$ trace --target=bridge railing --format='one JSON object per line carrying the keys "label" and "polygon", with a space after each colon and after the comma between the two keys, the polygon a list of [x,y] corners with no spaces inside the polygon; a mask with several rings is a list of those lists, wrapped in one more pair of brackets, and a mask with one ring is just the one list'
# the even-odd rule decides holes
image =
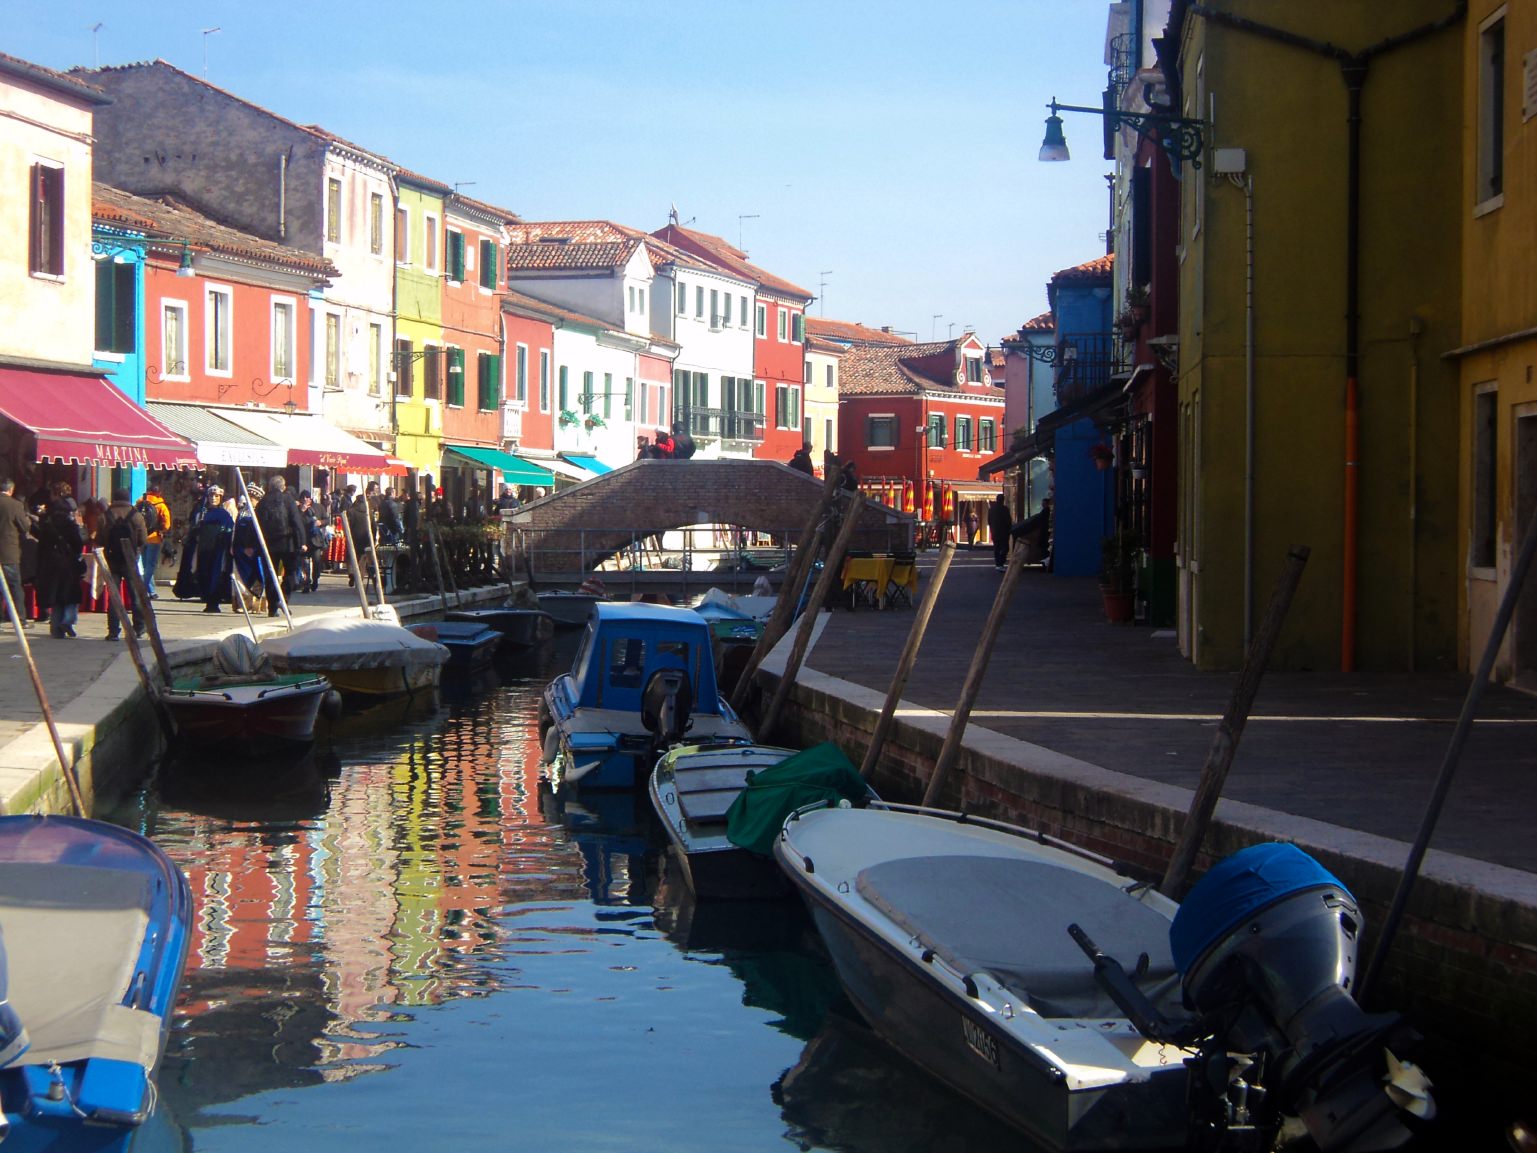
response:
{"label": "bridge railing", "polygon": [[[541,529],[507,527],[502,547],[514,575],[553,585],[576,585],[596,571],[606,581],[629,581],[637,592],[659,587],[703,590],[713,585],[734,592],[748,592],[761,574],[776,588],[787,566],[803,526],[760,529],[700,525],[657,532],[619,526]],[[861,530],[856,534],[855,548],[883,552],[902,551],[910,547],[900,526],[885,530]]]}

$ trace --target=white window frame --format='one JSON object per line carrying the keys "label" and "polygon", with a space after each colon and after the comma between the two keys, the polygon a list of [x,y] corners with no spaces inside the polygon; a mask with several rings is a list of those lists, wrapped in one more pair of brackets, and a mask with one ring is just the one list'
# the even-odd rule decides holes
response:
{"label": "white window frame", "polygon": [[788,341],[788,311],[781,307],[776,307],[776,342],[783,343]]}
{"label": "white window frame", "polygon": [[756,306],[755,329],[755,336],[759,338],[765,338],[767,330],[766,318],[767,314],[767,308],[765,304],[760,302]]}
{"label": "white window frame", "polygon": [[511,406],[521,410],[527,409],[528,369],[528,360],[529,346],[523,343],[516,343],[514,358],[514,394]]}
{"label": "white window frame", "polygon": [[[325,312],[320,327],[320,378],[323,388],[338,389],[343,388],[342,373],[342,315],[336,312]],[[327,339],[332,321],[335,323],[336,337],[336,354],[333,362]],[[331,369],[335,368],[334,379]]]}
{"label": "white window frame", "polygon": [[[293,383],[297,376],[297,298],[274,296],[271,301],[271,330],[269,380],[274,383]],[[279,372],[279,360],[285,343],[289,372]],[[286,314],[286,325],[282,318]]]}
{"label": "white window frame", "polygon": [[398,205],[396,212],[396,248],[398,255],[396,259],[397,267],[406,268],[412,266],[411,239],[411,228],[410,209],[404,205]]}
{"label": "white window frame", "polygon": [[373,192],[370,195],[370,213],[369,226],[370,254],[376,256],[382,256],[386,250],[384,198],[383,193]]}
{"label": "white window frame", "polygon": [[[346,190],[344,181],[338,177],[327,176],[326,223],[326,242],[340,244],[344,241],[343,230]],[[335,203],[333,212],[332,195],[333,188],[335,193]]]}
{"label": "white window frame", "polygon": [[439,217],[432,213],[424,213],[423,236],[424,247],[423,258],[423,270],[430,275],[437,275],[442,264],[442,254],[437,250],[440,246],[438,239],[439,235]]}
{"label": "white window frame", "polygon": [[[901,431],[900,424],[895,413],[866,413],[863,418],[864,424],[863,434],[864,450],[868,452],[894,452],[900,447],[901,437]],[[893,444],[887,445],[876,445],[869,443],[869,432],[871,421],[882,420],[891,422]]]}
{"label": "white window frame", "polygon": [[[1478,217],[1503,205],[1504,149],[1511,127],[1506,121],[1505,97],[1510,75],[1509,60],[1510,44],[1506,5],[1502,5],[1481,22],[1478,29],[1476,112],[1474,215]],[[1490,50],[1496,28],[1503,50],[1500,60],[1491,64]]]}
{"label": "white window frame", "polygon": [[[782,383],[776,385],[775,426],[777,430],[799,430],[802,426],[803,403],[802,386],[798,384]],[[787,422],[786,411],[787,407],[794,407],[794,422]],[[793,397],[793,405],[787,405],[786,401]]]}
{"label": "white window frame", "polygon": [[[162,361],[161,378],[165,380],[178,381],[190,381],[189,346],[188,329],[189,307],[185,300],[162,298],[160,330],[158,344]],[[171,361],[166,356],[166,315],[172,312],[178,313],[180,317],[179,331],[180,337],[177,360]],[[180,372],[173,370],[178,363],[181,367]]]}
{"label": "white window frame", "polygon": [[368,389],[371,395],[380,396],[385,395],[385,387],[390,381],[390,375],[394,370],[393,347],[385,347],[387,339],[383,325],[378,323],[369,323],[369,369]]}
{"label": "white window frame", "polygon": [[539,411],[547,415],[551,410],[553,382],[552,375],[552,358],[550,349],[540,349],[539,404]]}
{"label": "white window frame", "polygon": [[[58,222],[58,234],[61,251],[56,254],[58,267],[58,272],[45,268],[31,267],[35,258],[29,247],[37,241],[31,230],[35,227],[35,221],[28,219],[28,261],[29,273],[33,278],[60,283],[64,282],[67,264],[69,222],[67,215],[68,189],[64,187],[68,169],[63,163],[35,155],[32,161],[34,168],[42,168],[58,174],[58,195],[56,204],[50,196],[50,221],[56,215]],[[28,188],[29,214],[36,210],[36,204],[32,202],[34,190]]]}
{"label": "white window frame", "polygon": [[[233,313],[234,295],[232,289],[226,286],[208,285],[205,289],[204,312],[204,332],[205,372],[210,376],[228,378],[233,377],[233,340],[234,322]],[[222,334],[216,328],[220,310],[214,304],[217,297],[224,301],[224,326]],[[215,359],[217,353],[222,353],[225,363],[224,367],[216,367]]]}

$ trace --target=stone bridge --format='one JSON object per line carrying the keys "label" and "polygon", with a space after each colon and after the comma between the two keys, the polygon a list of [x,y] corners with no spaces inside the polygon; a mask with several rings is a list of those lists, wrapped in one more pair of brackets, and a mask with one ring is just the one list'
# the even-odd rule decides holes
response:
{"label": "stone bridge", "polygon": [[[668,531],[698,525],[739,526],[751,532],[770,534],[780,543],[794,545],[823,490],[823,482],[774,461],[729,459],[695,460],[639,460],[521,507],[506,519],[510,534],[507,551],[531,561],[535,572],[551,577],[586,573],[617,554],[639,555],[645,543]],[[911,551],[915,525],[911,515],[868,501],[850,546],[852,550]]]}

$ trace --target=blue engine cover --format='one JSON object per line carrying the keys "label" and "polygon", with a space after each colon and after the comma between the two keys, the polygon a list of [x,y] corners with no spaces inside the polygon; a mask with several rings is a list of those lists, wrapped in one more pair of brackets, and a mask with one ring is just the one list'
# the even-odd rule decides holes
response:
{"label": "blue engine cover", "polygon": [[1250,846],[1218,862],[1194,886],[1178,910],[1169,930],[1172,957],[1179,972],[1185,975],[1204,953],[1251,915],[1283,898],[1307,889],[1335,887],[1348,894],[1348,890],[1316,860],[1292,844],[1268,843]]}

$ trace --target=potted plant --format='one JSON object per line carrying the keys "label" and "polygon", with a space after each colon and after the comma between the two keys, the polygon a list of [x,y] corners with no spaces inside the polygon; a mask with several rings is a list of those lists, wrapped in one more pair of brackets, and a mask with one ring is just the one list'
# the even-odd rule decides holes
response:
{"label": "potted plant", "polygon": [[558,421],[560,425],[569,427],[578,424],[581,418],[574,410],[562,410],[559,414]]}
{"label": "potted plant", "polygon": [[1127,623],[1133,619],[1133,604],[1135,585],[1134,549],[1128,536],[1122,532],[1102,539],[1100,583],[1105,614],[1109,623]]}
{"label": "potted plant", "polygon": [[1102,442],[1095,442],[1088,447],[1088,454],[1097,469],[1103,471],[1112,467],[1114,460],[1114,453],[1110,445]]}

